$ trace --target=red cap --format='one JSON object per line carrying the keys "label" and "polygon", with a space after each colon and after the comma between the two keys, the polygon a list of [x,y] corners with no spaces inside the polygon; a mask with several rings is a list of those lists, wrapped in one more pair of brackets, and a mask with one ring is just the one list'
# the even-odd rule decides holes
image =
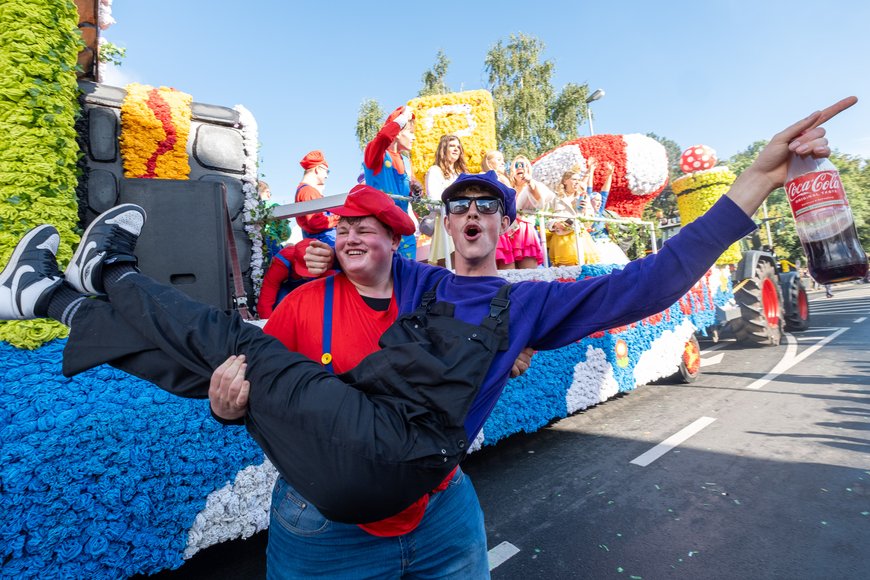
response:
{"label": "red cap", "polygon": [[306,170],[322,165],[328,167],[328,164],[325,159],[322,152],[319,150],[313,150],[305,155],[300,162],[300,165]]}
{"label": "red cap", "polygon": [[[390,113],[390,114],[387,118],[384,124],[385,125],[395,120],[406,108],[406,106],[400,106]],[[409,121],[415,118],[415,115],[412,114]]]}
{"label": "red cap", "polygon": [[415,233],[415,225],[407,213],[399,208],[392,199],[382,192],[368,185],[361,184],[353,187],[348,194],[344,205],[330,210],[334,214],[344,217],[357,217],[372,216],[398,234],[403,235],[409,235]]}

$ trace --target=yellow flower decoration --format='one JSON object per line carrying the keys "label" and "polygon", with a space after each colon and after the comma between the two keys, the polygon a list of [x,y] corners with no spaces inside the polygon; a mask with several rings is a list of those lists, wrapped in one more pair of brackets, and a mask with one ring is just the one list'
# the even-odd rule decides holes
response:
{"label": "yellow flower decoration", "polygon": [[460,138],[465,154],[469,173],[479,172],[482,159],[485,153],[496,148],[495,111],[492,96],[487,90],[477,90],[422,97],[410,100],[407,104],[414,110],[416,119],[415,139],[411,153],[412,167],[416,175],[422,175],[434,164],[437,147],[441,137],[446,134],[453,134]]}
{"label": "yellow flower decoration", "polygon": [[[725,167],[715,167],[708,170],[694,172],[674,180],[671,184],[672,189],[676,195],[682,225],[690,223],[708,210],[723,195],[728,191],[736,176],[731,170]],[[739,244],[735,242],[716,261],[717,265],[735,264],[740,261],[741,255]]]}
{"label": "yellow flower decoration", "polygon": [[156,88],[136,83],[126,86],[127,93],[121,109],[121,120],[122,130],[120,140],[125,176],[130,178],[187,179],[190,171],[187,144],[191,121],[191,95],[165,87]]}

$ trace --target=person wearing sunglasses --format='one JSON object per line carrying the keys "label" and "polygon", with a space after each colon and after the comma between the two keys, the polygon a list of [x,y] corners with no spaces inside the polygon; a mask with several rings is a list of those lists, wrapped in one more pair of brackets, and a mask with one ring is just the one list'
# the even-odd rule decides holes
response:
{"label": "person wearing sunglasses", "polygon": [[[329,169],[328,164],[322,152],[318,150],[313,150],[305,155],[299,165],[304,169],[304,173],[295,193],[295,202],[309,201],[322,198],[325,185],[329,175]],[[320,212],[297,217],[296,220],[302,231],[303,238],[318,239],[334,248],[335,242],[335,227],[339,217],[327,212]]]}
{"label": "person wearing sunglasses", "polygon": [[[520,216],[511,225],[501,238],[497,251],[496,258],[499,269],[531,269],[543,264],[543,251],[533,221]],[[546,186],[531,177],[532,167],[531,163],[525,156],[517,156],[510,165],[509,177],[512,188],[517,192],[516,201],[518,210],[532,211],[543,208],[554,195]]]}
{"label": "person wearing sunglasses", "polygon": [[[0,277],[0,320],[26,319],[49,316],[72,327],[64,352],[65,373],[69,351],[80,350],[96,363],[137,364],[135,352],[114,358],[126,348],[183,362],[205,379],[231,355],[245,355],[248,367],[238,366],[232,384],[247,370],[250,390],[246,426],[282,474],[325,514],[344,521],[371,521],[409,498],[419,497],[454,470],[477,438],[506,384],[516,357],[526,347],[556,350],[595,332],[633,322],[667,309],[701,278],[725,249],[757,227],[751,217],[773,190],[783,185],[791,151],[825,158],[832,153],[819,125],[857,101],[849,97],[778,132],[717,203],[667,242],[660,252],[629,263],[622,269],[572,282],[508,282],[498,275],[495,256],[498,239],[516,217],[515,191],[500,183],[495,172],[461,176],[441,194],[448,211],[443,221],[456,246],[455,273],[393,255],[391,278],[400,318],[381,338],[382,349],[361,360],[358,366],[339,378],[243,321],[237,313],[224,313],[137,273],[133,251],[145,219],[144,210],[130,204],[111,209],[90,225],[64,274],[54,259],[60,240],[57,230],[47,224],[33,229],[18,243]],[[191,391],[160,383],[160,387],[180,396],[202,396],[202,385]],[[476,497],[455,510],[447,520],[464,520]],[[369,255],[361,248],[347,254],[363,266]],[[106,294],[108,301],[87,300],[87,294]],[[376,218],[391,211],[380,206],[369,213]],[[89,347],[88,341],[104,343],[105,353]],[[161,369],[138,368],[145,378]],[[444,441],[440,451],[428,452],[430,444]],[[414,228],[399,220],[399,234]],[[435,507],[425,513],[424,520],[439,512]],[[433,327],[450,334],[424,332]],[[460,366],[471,375],[452,372]]]}

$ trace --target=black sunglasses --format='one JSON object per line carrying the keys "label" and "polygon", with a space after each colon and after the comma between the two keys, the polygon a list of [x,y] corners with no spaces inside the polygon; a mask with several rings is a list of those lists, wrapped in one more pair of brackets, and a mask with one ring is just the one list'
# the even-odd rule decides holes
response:
{"label": "black sunglasses", "polygon": [[464,214],[468,212],[473,201],[476,205],[477,209],[481,214],[494,214],[502,208],[501,199],[485,197],[481,198],[469,198],[461,197],[451,199],[447,201],[447,209],[450,214]]}

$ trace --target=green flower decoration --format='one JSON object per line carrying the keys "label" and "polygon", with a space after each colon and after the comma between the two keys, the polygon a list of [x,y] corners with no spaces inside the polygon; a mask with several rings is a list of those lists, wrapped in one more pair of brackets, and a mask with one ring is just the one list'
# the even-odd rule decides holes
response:
{"label": "green flower decoration", "polygon": [[[75,69],[78,53],[83,46],[78,31],[78,14],[75,4],[68,0],[4,0],[0,13],[0,132],[4,137],[0,142],[0,263],[5,264],[19,239],[31,228],[43,223],[51,223],[57,227],[62,237],[58,259],[63,265],[71,258],[73,246],[80,241],[76,229],[78,220],[75,193],[78,177],[76,164],[79,154],[74,125],[79,110]],[[66,328],[51,320],[0,322],[0,339],[20,348],[36,349],[47,341],[66,335]]]}

